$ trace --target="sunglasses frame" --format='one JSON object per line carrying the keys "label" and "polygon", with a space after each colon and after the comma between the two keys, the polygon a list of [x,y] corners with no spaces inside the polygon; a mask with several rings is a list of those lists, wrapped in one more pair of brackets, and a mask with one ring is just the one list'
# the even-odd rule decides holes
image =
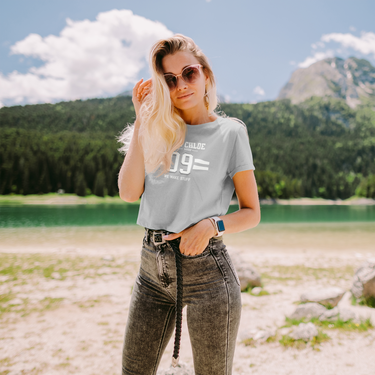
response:
{"label": "sunglasses frame", "polygon": [[[187,69],[192,67],[194,68],[198,67],[198,72],[199,70],[199,68],[203,68],[203,65],[199,64],[192,64],[183,68],[180,74],[176,75],[172,73],[166,73],[164,74],[164,78],[167,76],[172,76],[176,78],[175,86],[172,89],[168,86],[170,90],[171,91],[175,90],[177,86],[178,81],[178,77],[181,76],[181,79],[187,84],[191,84],[191,83],[184,80],[183,76],[183,72]],[[167,85],[169,84],[166,81]]]}

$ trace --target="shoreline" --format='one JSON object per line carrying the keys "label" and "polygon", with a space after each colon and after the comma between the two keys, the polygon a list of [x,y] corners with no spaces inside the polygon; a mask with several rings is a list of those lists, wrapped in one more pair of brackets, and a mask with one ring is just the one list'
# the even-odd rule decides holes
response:
{"label": "shoreline", "polygon": [[[133,203],[124,202],[119,196],[112,197],[108,196],[104,197],[100,197],[92,195],[84,197],[81,197],[74,194],[68,194],[48,193],[50,194],[21,195],[0,195],[0,205],[79,205],[102,204],[122,204],[126,205],[139,204],[140,200]],[[371,205],[375,205],[375,199],[358,197],[352,197],[345,200],[334,200],[319,198],[311,198],[301,197],[303,198],[283,199],[260,199],[260,204],[263,205],[359,205],[364,206]],[[236,205],[238,201],[232,200],[230,205]]]}

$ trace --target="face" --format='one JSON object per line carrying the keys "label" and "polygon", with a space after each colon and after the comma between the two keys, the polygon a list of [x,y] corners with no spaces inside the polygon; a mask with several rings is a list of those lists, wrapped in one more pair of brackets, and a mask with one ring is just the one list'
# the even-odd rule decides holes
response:
{"label": "face", "polygon": [[[202,110],[206,110],[204,103],[205,87],[209,80],[209,79],[203,72],[202,68],[200,68],[200,76],[193,84],[187,83],[179,76],[177,79],[177,85],[170,93],[171,100],[175,107],[183,111],[191,109]],[[190,52],[181,52],[181,51],[171,55],[165,56],[162,61],[163,72],[179,75],[185,67],[190,65],[199,64],[199,62]]]}

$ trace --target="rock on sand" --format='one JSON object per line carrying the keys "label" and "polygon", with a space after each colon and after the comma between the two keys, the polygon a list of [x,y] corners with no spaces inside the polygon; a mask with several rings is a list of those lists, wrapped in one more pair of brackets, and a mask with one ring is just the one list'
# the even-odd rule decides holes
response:
{"label": "rock on sand", "polygon": [[240,281],[241,291],[245,291],[249,287],[261,287],[261,278],[259,274],[252,266],[242,259],[242,257],[237,253],[230,252],[230,256],[235,267]]}
{"label": "rock on sand", "polygon": [[354,278],[353,285],[351,289],[352,294],[357,298],[364,297],[366,298],[373,297],[375,298],[375,258],[371,258],[362,263],[355,273]]}
{"label": "rock on sand", "polygon": [[292,319],[300,319],[305,318],[309,319],[314,318],[319,318],[322,314],[326,312],[327,309],[323,306],[317,303],[312,302],[310,303],[302,304],[297,307],[297,308],[290,317]]}
{"label": "rock on sand", "polygon": [[305,341],[307,341],[318,335],[318,333],[317,329],[313,323],[309,322],[310,323],[300,323],[298,327],[297,326],[293,332],[292,332],[290,336],[294,339],[296,340],[301,339]]}
{"label": "rock on sand", "polygon": [[335,307],[341,299],[345,293],[344,289],[337,287],[328,287],[326,288],[313,289],[302,294],[300,298],[301,302],[317,302],[325,306],[329,306]]}

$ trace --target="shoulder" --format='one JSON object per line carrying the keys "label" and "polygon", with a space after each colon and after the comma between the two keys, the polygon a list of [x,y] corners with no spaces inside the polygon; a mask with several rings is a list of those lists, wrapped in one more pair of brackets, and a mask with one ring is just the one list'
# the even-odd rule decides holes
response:
{"label": "shoulder", "polygon": [[224,132],[233,136],[235,136],[239,134],[241,135],[245,133],[248,134],[246,126],[242,120],[232,117],[220,117],[219,120],[219,125],[223,132]]}
{"label": "shoulder", "polygon": [[241,120],[237,118],[233,117],[219,117],[218,119],[220,126],[230,128],[228,129],[233,129],[238,130],[242,128],[242,129],[246,129],[246,127],[245,123]]}

